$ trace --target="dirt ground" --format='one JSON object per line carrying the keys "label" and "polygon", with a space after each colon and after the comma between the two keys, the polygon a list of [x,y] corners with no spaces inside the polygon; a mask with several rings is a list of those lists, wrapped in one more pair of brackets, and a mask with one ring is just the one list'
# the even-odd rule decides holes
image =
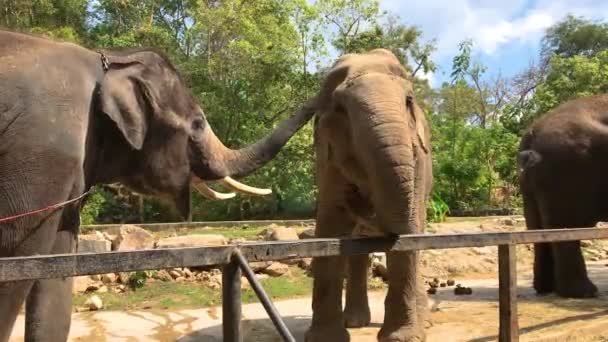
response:
{"label": "dirt ground", "polygon": [[[435,295],[429,295],[432,322],[432,326],[427,329],[427,341],[433,342],[454,341],[497,341],[498,313],[497,248],[492,247],[424,251],[423,256],[423,274],[429,280],[437,278],[441,281],[451,279],[473,290],[472,295],[454,296],[453,287],[440,287]],[[584,242],[590,277],[600,290],[600,298],[583,300],[561,299],[553,295],[538,297],[531,288],[531,246],[518,246],[518,311],[521,341],[608,341],[608,241]],[[78,313],[74,315],[69,341],[221,341],[221,307],[192,310]],[[522,230],[523,224],[521,220],[489,218],[485,219],[455,219],[448,223],[431,225],[430,233]],[[280,341],[260,304],[243,305],[243,325],[246,342]],[[277,301],[276,305],[298,341],[303,341],[303,335],[310,322],[311,311],[309,297]],[[351,340],[357,342],[376,341],[375,337],[383,318],[384,291],[375,291],[370,293],[373,323],[369,328],[351,330]],[[10,341],[23,341],[23,317],[20,316]]]}

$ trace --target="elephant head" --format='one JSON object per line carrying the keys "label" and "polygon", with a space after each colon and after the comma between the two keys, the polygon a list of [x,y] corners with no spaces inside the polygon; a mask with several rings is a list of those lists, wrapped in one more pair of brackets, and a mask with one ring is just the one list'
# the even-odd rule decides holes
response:
{"label": "elephant head", "polygon": [[[374,221],[386,231],[394,233],[406,233],[405,227],[416,227],[411,221],[417,216],[413,213],[428,194],[432,180],[430,162],[419,163],[421,160],[430,161],[429,147],[430,132],[424,115],[415,102],[413,88],[406,71],[395,56],[389,50],[377,49],[364,54],[351,54],[342,56],[333,66],[323,83],[319,98],[319,113],[315,123],[318,163],[334,165],[351,186],[345,195],[345,205],[357,218],[360,223],[370,224],[369,218],[375,212]],[[425,169],[420,172],[421,163]]]}
{"label": "elephant head", "polygon": [[233,197],[234,193],[225,194],[216,192],[206,185],[207,181],[219,181],[231,190],[252,195],[264,195],[272,192],[268,189],[259,189],[245,185],[232,178],[246,176],[262,166],[273,158],[283,146],[314,114],[313,107],[307,104],[299,112],[283,122],[271,134],[251,145],[237,150],[226,147],[217,137],[209,124],[201,107],[167,58],[157,52],[146,50],[133,51],[106,52],[107,60],[105,73],[99,85],[97,107],[106,119],[104,126],[107,130],[118,130],[120,137],[116,139],[105,139],[103,156],[105,166],[108,162],[114,166],[96,176],[95,183],[121,182],[140,193],[171,197],[182,215],[187,216],[189,212],[189,194],[191,182],[205,197],[220,200]]}

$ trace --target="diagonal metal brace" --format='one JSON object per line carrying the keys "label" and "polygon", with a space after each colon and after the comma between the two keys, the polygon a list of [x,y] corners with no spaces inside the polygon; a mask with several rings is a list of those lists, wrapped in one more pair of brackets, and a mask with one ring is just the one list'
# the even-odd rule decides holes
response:
{"label": "diagonal metal brace", "polygon": [[276,308],[268,296],[244,257],[239,250],[236,250],[233,257],[239,264],[242,271],[259,299],[282,338],[285,342],[294,342],[296,341],[292,334],[291,334]]}

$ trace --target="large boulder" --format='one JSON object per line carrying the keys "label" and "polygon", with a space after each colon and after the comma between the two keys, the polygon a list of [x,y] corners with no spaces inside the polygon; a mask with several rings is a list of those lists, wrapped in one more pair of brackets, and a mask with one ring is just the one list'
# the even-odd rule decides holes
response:
{"label": "large boulder", "polygon": [[289,266],[285,264],[279,262],[275,262],[270,265],[270,266],[263,270],[262,269],[262,273],[264,273],[272,277],[278,277],[287,274],[289,271]]}
{"label": "large boulder", "polygon": [[132,225],[122,225],[112,243],[113,250],[118,251],[127,251],[148,249],[152,249],[154,246],[154,236],[149,232],[139,227]]}
{"label": "large boulder", "polygon": [[196,234],[192,235],[178,236],[166,238],[159,240],[156,244],[156,248],[168,248],[189,247],[214,246],[227,245],[228,241],[223,235],[215,234]]}
{"label": "large boulder", "polygon": [[315,238],[315,228],[310,228],[300,232],[299,237],[301,239],[310,239]]}
{"label": "large boulder", "polygon": [[79,276],[73,278],[73,293],[83,293],[85,292],[94,286],[98,286],[99,282],[92,279],[88,276]]}
{"label": "large boulder", "polygon": [[272,224],[269,228],[261,232],[260,235],[267,241],[282,241],[295,240],[299,240],[299,237],[297,233],[297,230],[293,228],[281,227]]}
{"label": "large boulder", "polygon": [[106,239],[103,234],[97,231],[93,233],[87,234],[83,234],[78,237],[78,242],[77,253],[96,253],[107,252],[111,251],[111,242]]}

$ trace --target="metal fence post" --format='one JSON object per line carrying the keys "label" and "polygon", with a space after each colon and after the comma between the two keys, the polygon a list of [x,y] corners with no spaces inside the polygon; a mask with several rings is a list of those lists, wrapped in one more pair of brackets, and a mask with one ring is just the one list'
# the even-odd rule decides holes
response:
{"label": "metal fence post", "polygon": [[223,326],[223,342],[242,342],[243,338],[241,328],[241,270],[238,260],[233,256],[229,264],[224,265],[222,271],[222,308],[223,312],[222,316]]}
{"label": "metal fence post", "polygon": [[509,245],[498,245],[499,281],[499,342],[512,342],[519,341],[519,331],[517,313],[517,285],[516,262],[516,245],[509,244]]}

